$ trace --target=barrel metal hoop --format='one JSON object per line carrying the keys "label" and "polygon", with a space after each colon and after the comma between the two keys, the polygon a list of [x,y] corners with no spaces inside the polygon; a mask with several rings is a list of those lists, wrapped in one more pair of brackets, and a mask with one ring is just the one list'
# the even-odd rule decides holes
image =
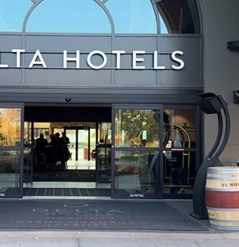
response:
{"label": "barrel metal hoop", "polygon": [[219,223],[228,223],[226,222],[231,223],[238,223],[239,225],[239,220],[223,220],[214,218],[210,218],[211,220]]}
{"label": "barrel metal hoop", "polygon": [[237,177],[213,177],[207,176],[207,179],[212,180],[234,180],[234,181],[239,183],[239,176]]}
{"label": "barrel metal hoop", "polygon": [[206,187],[206,190],[214,191],[225,192],[238,192],[239,194],[239,187],[238,189],[234,188],[236,189],[221,188],[220,189],[216,188],[212,188]]}
{"label": "barrel metal hoop", "polygon": [[238,231],[239,230],[239,226],[223,226],[222,224],[222,226],[211,223],[210,223],[212,228],[219,230],[224,230],[235,231],[233,230]]}
{"label": "barrel metal hoop", "polygon": [[239,176],[239,169],[238,167],[234,167],[230,169],[226,168],[222,169],[216,169],[214,168],[213,170],[213,167],[209,167],[208,170],[209,175],[210,173],[213,174],[238,174]]}
{"label": "barrel metal hoop", "polygon": [[230,208],[217,208],[207,207],[208,210],[217,211],[222,211],[229,212],[227,211],[234,212],[239,212],[239,208],[234,208],[236,209]]}

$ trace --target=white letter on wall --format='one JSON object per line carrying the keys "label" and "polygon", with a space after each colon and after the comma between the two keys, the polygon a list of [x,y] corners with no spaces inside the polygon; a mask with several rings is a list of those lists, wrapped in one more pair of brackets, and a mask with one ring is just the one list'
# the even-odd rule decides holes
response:
{"label": "white letter on wall", "polygon": [[136,63],[139,62],[143,62],[144,60],[144,58],[137,58],[137,55],[140,54],[145,54],[145,51],[133,51],[133,69],[145,69],[145,66],[137,66]]}
{"label": "white letter on wall", "polygon": [[[0,62],[0,68],[8,68],[8,65],[6,64],[1,64]],[[0,54],[0,61],[1,59],[1,52]]]}
{"label": "white letter on wall", "polygon": [[[106,65],[107,61],[107,56],[102,51],[96,50],[94,51],[93,51],[88,55],[87,59],[87,63],[91,68],[96,69],[100,69],[104,67]],[[103,59],[103,63],[101,65],[97,66],[93,65],[91,62],[91,57],[96,54],[100,55]]]}
{"label": "white letter on wall", "polygon": [[184,68],[185,64],[184,61],[176,57],[177,54],[182,55],[183,55],[183,52],[181,51],[174,51],[171,55],[172,60],[179,63],[179,66],[172,65],[171,67],[176,70],[182,70],[180,69]]}
{"label": "white letter on wall", "polygon": [[125,51],[116,50],[111,52],[113,53],[111,54],[116,54],[116,68],[119,69],[120,69],[120,56],[121,54],[125,54]]}
{"label": "white letter on wall", "polygon": [[80,51],[78,50],[76,50],[76,55],[75,59],[74,57],[67,57],[67,50],[64,50],[63,53],[64,54],[63,57],[63,68],[66,69],[67,67],[67,61],[71,61],[76,62],[76,69],[79,69],[80,67]]}
{"label": "white letter on wall", "polygon": [[164,66],[158,66],[158,52],[156,51],[154,51],[154,69],[163,70],[167,68]]}
{"label": "white letter on wall", "polygon": [[21,56],[20,58],[21,53],[25,52],[25,49],[12,49],[12,52],[15,53],[16,53],[16,67],[19,68],[20,68],[21,60]]}
{"label": "white letter on wall", "polygon": [[[35,53],[35,54],[29,66],[29,68],[32,68],[34,64],[35,65],[41,65],[45,68],[47,68],[47,67],[41,54],[39,50],[38,49]],[[38,61],[36,60],[39,59]]]}

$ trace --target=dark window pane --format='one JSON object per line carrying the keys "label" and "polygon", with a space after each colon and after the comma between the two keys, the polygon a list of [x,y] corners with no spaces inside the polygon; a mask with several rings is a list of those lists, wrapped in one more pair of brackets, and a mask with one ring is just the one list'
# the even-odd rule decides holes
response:
{"label": "dark window pane", "polygon": [[161,30],[161,33],[165,33],[194,34],[199,34],[200,32],[200,26],[198,9],[195,1],[191,0],[161,0],[156,3],[158,11],[162,21],[164,22],[164,26],[166,27],[166,30]]}

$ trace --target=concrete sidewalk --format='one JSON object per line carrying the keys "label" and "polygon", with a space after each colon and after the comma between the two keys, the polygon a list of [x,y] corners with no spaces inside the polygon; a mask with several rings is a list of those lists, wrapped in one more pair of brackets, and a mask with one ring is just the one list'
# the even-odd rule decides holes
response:
{"label": "concrete sidewalk", "polygon": [[10,231],[0,233],[0,247],[28,247],[32,246],[47,247],[122,247],[195,247],[239,247],[239,234],[235,232],[234,233],[210,232],[205,233],[197,232],[192,232],[188,233],[184,232],[123,232],[88,231],[86,232],[80,231],[27,231]]}

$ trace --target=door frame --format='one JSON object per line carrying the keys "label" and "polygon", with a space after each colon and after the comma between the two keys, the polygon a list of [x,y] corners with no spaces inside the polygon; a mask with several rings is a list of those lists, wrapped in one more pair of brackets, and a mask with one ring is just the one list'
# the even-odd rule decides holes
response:
{"label": "door frame", "polygon": [[[196,147],[192,147],[184,149],[188,152],[195,152],[195,176],[200,165],[202,154],[202,137],[201,139],[203,129],[202,124],[202,120],[199,108],[196,104],[182,104],[178,105],[174,104],[134,104],[130,105],[122,104],[112,104],[112,137],[114,137],[116,128],[115,123],[115,116],[116,110],[123,109],[148,109],[146,110],[155,109],[159,109],[161,113],[168,109],[175,110],[195,110],[195,130],[196,138],[195,143]],[[142,151],[159,151],[157,174],[155,183],[155,194],[148,195],[146,194],[137,196],[137,198],[147,199],[151,199],[155,198],[160,199],[192,199],[192,194],[166,194],[163,189],[164,185],[164,165],[163,167],[164,161],[163,152],[169,150],[163,144],[158,147],[153,149],[149,148],[142,147],[138,148],[130,147],[126,150],[131,151],[137,150]],[[115,140],[116,139],[112,138],[112,158],[111,162],[112,166],[112,173],[111,198],[124,198],[131,199],[130,194],[116,194],[115,191],[115,151],[124,149],[121,147],[115,147]],[[163,114],[160,114],[159,139],[160,143],[164,143],[164,132],[163,127],[164,119]],[[135,197],[131,198],[134,199]]]}
{"label": "door frame", "polygon": [[[202,134],[203,124],[201,116],[200,110],[197,104],[176,104],[178,105],[172,104],[163,104],[163,110],[194,110],[195,112],[195,132],[196,138],[195,143],[196,147],[185,148],[185,152],[194,152],[195,154],[195,171],[197,174],[198,168],[199,170],[202,154],[202,142],[203,144],[202,137],[200,137],[204,134]],[[166,194],[166,192],[163,196],[164,199],[192,199],[193,194]],[[166,151],[168,150],[165,146],[162,151]],[[163,157],[161,157],[161,162],[163,162]],[[196,178],[196,174],[195,173],[195,176]]]}
{"label": "door frame", "polygon": [[[26,182],[30,183],[33,182],[33,165],[35,161],[35,153],[34,148],[35,144],[34,137],[34,122],[32,121],[28,123],[32,124],[31,125],[30,136],[31,143],[27,144],[24,143],[24,139],[23,141],[24,149],[26,148],[30,148],[31,152],[29,168],[30,168],[30,173],[28,178],[24,179],[24,173],[23,176],[23,184],[24,182],[28,183]],[[24,163],[23,165],[23,174],[24,172]],[[24,126],[25,124],[25,120],[23,120],[24,122]],[[24,133],[25,135],[25,130]],[[24,150],[23,151],[24,153]]]}
{"label": "door frame", "polygon": [[88,135],[87,143],[88,153],[88,161],[92,160],[91,159],[91,155],[90,148],[91,150],[90,139],[90,132],[91,128],[89,127],[88,126],[86,130],[84,127],[64,127],[64,131],[67,135],[67,130],[75,130],[76,132],[76,143],[75,147],[76,155],[75,160],[78,161],[78,148],[79,150],[78,142],[79,130],[82,130],[87,131]]}
{"label": "door frame", "polygon": [[[162,159],[161,155],[163,148],[162,146],[154,148],[142,147],[129,147],[125,148],[121,147],[116,147],[115,144],[115,138],[114,138],[116,130],[115,121],[115,116],[116,110],[123,109],[132,109],[151,110],[156,109],[163,113],[163,105],[161,104],[112,104],[112,140],[111,163],[111,198],[116,198],[139,199],[139,198],[146,199],[163,199],[163,166],[160,166],[160,162]],[[155,193],[150,194],[146,193],[138,193],[140,194],[135,193],[133,194],[129,193],[125,194],[116,194],[115,191],[115,151],[125,150],[130,151],[150,151],[159,152],[158,165],[156,169],[155,186]],[[159,137],[160,143],[162,143],[163,137],[163,126],[164,125],[160,124],[160,130]],[[164,122],[163,121],[163,114],[160,114],[160,123]]]}
{"label": "door frame", "polygon": [[14,182],[18,184],[19,192],[20,193],[14,193],[6,196],[5,193],[1,193],[1,198],[19,198],[23,197],[23,169],[24,161],[23,163],[24,153],[24,103],[1,103],[1,107],[0,108],[17,108],[21,110],[20,121],[20,136],[19,140],[20,142],[18,146],[0,146],[0,150],[19,151],[19,160],[20,164],[19,165],[19,180]]}

